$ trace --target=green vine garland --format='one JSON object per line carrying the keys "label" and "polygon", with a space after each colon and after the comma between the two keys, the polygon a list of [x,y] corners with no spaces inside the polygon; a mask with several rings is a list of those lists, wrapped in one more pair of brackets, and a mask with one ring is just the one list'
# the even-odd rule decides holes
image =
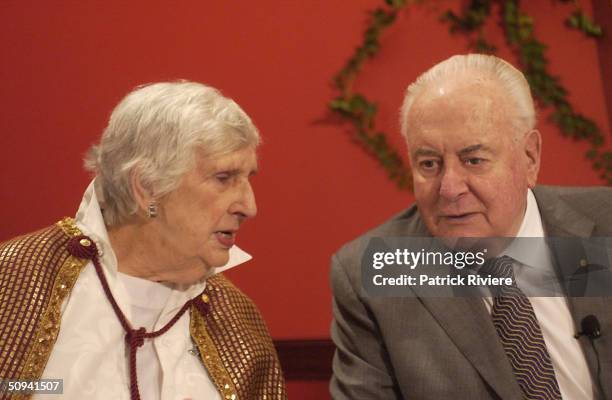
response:
{"label": "green vine garland", "polygon": [[[550,118],[560,129],[562,134],[575,140],[587,141],[591,146],[586,155],[595,170],[599,171],[601,177],[608,185],[612,185],[612,152],[603,150],[604,138],[596,123],[575,111],[567,99],[567,92],[558,79],[548,73],[548,62],[545,56],[546,46],[535,37],[533,18],[519,10],[518,0],[471,0],[460,16],[448,10],[439,19],[448,24],[451,33],[459,32],[468,36],[470,48],[478,52],[494,53],[497,49],[486,40],[483,28],[494,4],[499,5],[501,22],[508,45],[517,53],[520,64],[535,96],[543,106],[554,108]],[[333,83],[340,94],[330,102],[329,107],[336,114],[353,125],[355,141],[377,160],[400,189],[406,189],[412,186],[410,170],[396,149],[389,145],[384,132],[376,130],[374,122],[378,106],[362,94],[353,92],[353,84],[365,62],[376,55],[380,49],[380,36],[385,29],[392,25],[400,11],[411,3],[421,2],[417,0],[385,0],[385,5],[377,8],[370,13],[370,22],[364,33],[363,41],[341,70],[335,75]],[[590,37],[602,37],[602,30],[579,7],[574,0],[575,10],[565,21],[568,27],[578,30]],[[558,0],[565,3],[572,0]]]}

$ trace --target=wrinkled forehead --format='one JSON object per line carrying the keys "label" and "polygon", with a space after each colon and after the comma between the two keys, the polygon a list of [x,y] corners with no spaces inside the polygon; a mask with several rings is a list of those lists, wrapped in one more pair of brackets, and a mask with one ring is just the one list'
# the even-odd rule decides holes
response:
{"label": "wrinkled forehead", "polygon": [[197,148],[195,151],[195,160],[199,168],[214,168],[221,165],[227,168],[237,168],[256,169],[258,164],[258,149],[257,144],[249,144],[227,152],[220,152],[211,154],[206,152],[201,148]]}

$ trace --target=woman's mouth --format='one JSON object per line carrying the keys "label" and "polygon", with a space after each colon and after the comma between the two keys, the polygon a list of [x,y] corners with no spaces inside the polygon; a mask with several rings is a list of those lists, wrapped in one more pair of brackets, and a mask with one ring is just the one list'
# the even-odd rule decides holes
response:
{"label": "woman's mouth", "polygon": [[234,245],[236,236],[236,232],[234,231],[216,231],[215,234],[216,239],[225,247],[229,249],[230,248]]}

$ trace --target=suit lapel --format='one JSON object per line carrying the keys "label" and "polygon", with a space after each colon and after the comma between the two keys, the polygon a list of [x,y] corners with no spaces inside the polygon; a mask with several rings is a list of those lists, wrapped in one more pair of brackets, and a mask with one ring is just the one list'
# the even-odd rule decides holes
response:
{"label": "suit lapel", "polygon": [[439,298],[423,297],[421,301],[438,322],[465,357],[469,360],[482,377],[495,391],[503,399],[521,399],[521,390],[517,383],[510,364],[506,356],[483,300],[479,297],[459,297]]}
{"label": "suit lapel", "polygon": [[565,201],[556,193],[549,188],[541,186],[538,186],[533,190],[547,236],[553,237],[557,236],[590,237],[595,226],[595,222],[586,216],[578,212]]}
{"label": "suit lapel", "polygon": [[[442,297],[420,296],[418,286],[415,291],[425,306],[462,353],[470,362],[483,378],[503,400],[522,400],[521,391],[488,312],[481,297]],[[410,223],[409,230],[414,235],[431,236],[420,217],[417,213]]]}

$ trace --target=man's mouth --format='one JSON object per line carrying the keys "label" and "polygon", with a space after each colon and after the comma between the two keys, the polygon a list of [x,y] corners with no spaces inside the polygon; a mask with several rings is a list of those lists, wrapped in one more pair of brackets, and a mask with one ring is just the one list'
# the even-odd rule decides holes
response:
{"label": "man's mouth", "polygon": [[215,232],[215,236],[219,242],[220,243],[225,247],[230,248],[234,245],[237,231],[228,230],[226,231],[219,231]]}
{"label": "man's mouth", "polygon": [[477,215],[479,213],[473,212],[469,212],[465,213],[461,213],[445,214],[441,215],[441,218],[446,220],[450,222],[463,222],[468,220]]}

